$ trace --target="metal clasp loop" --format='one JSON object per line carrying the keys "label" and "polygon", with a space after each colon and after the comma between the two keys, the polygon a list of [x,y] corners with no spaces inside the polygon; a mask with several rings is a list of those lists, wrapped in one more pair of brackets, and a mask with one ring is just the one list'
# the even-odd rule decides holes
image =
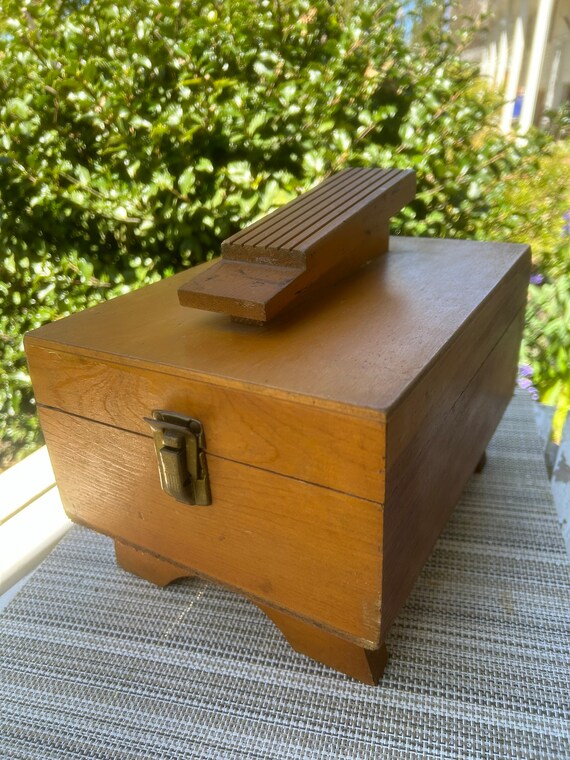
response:
{"label": "metal clasp loop", "polygon": [[170,411],[160,410],[153,410],[151,418],[144,418],[152,429],[162,489],[181,503],[193,505],[210,505],[212,500],[205,450],[205,437],[202,423],[199,420]]}

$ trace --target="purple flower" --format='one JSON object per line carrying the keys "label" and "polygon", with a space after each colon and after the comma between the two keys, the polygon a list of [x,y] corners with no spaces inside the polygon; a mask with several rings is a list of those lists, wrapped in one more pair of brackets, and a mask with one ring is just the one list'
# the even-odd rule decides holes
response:
{"label": "purple flower", "polygon": [[521,364],[518,369],[518,373],[520,377],[524,378],[531,377],[533,374],[533,369],[530,365],[526,364]]}
{"label": "purple flower", "polygon": [[570,211],[568,211],[563,214],[563,218],[565,223],[563,227],[563,234],[566,235],[570,235]]}
{"label": "purple flower", "polygon": [[530,283],[534,285],[541,285],[544,281],[544,275],[538,273],[536,274],[531,275],[530,279]]}
{"label": "purple flower", "polygon": [[528,391],[534,401],[539,401],[539,395],[538,391],[532,383],[533,368],[527,364],[520,364],[518,370],[517,386],[520,388]]}

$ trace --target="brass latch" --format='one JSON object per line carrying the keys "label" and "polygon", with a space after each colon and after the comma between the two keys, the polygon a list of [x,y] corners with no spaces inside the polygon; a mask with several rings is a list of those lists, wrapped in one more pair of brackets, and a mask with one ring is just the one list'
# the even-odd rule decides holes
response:
{"label": "brass latch", "polygon": [[144,418],[152,429],[157,457],[160,480],[162,489],[181,503],[193,505],[210,505],[212,500],[205,451],[205,438],[202,424],[199,420],[170,411],[153,410],[153,418]]}

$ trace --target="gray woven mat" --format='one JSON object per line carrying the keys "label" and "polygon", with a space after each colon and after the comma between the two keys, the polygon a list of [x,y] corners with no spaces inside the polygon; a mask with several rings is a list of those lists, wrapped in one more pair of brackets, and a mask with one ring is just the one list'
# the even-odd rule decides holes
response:
{"label": "gray woven mat", "polygon": [[570,758],[570,656],[569,637],[570,575],[527,399],[516,397],[490,446],[488,464],[482,476],[474,476],[389,638],[391,658],[379,688],[366,687],[294,653],[258,609],[230,592],[200,580],[158,589],[116,568],[111,540],[75,527],[0,617],[0,757],[9,758],[345,758]]}

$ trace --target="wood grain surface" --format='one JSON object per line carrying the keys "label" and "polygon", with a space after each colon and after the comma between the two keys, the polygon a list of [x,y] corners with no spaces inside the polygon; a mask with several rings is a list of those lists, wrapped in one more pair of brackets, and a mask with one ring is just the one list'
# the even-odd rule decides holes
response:
{"label": "wood grain surface", "polygon": [[[172,573],[205,575],[243,593],[264,608],[296,648],[370,683],[386,661],[382,643],[493,432],[513,390],[530,266],[528,246],[433,240],[393,239],[392,250],[310,302],[263,328],[234,324],[226,317],[180,307],[176,293],[186,273],[30,333],[25,340],[42,423],[64,505],[71,517],[115,538],[121,564],[149,578],[164,571],[165,583]],[[153,441],[143,419],[158,407],[197,417],[204,423],[213,502],[208,508],[180,505],[160,489]]]}
{"label": "wood grain surface", "polygon": [[160,489],[154,448],[152,439],[42,407],[39,413],[65,511],[74,520],[136,548],[150,552],[190,571],[226,584],[265,604],[290,611],[363,646],[374,647],[379,633],[379,614],[381,579],[382,509],[378,504],[216,457],[208,456],[213,501],[211,506],[189,506],[178,503]]}
{"label": "wood grain surface", "polygon": [[31,332],[26,338],[26,348],[36,345],[192,379],[293,401],[301,406],[307,405],[367,417],[376,412],[389,413],[476,317],[488,299],[496,302],[498,312],[505,304],[492,293],[500,286],[516,278],[521,292],[525,293],[529,246],[462,241],[392,238],[391,251],[310,302],[264,327],[235,324],[227,317],[179,306],[176,290],[188,273],[183,273]]}
{"label": "wood grain surface", "polygon": [[115,555],[118,564],[124,569],[159,586],[165,586],[176,580],[189,577],[192,575],[187,569],[121,541],[115,539]]}
{"label": "wood grain surface", "polygon": [[258,603],[258,606],[266,614],[279,629],[288,642],[296,651],[369,685],[376,685],[381,677],[388,659],[388,653],[384,644],[373,650],[365,648],[292,616]]}
{"label": "wood grain surface", "polygon": [[265,263],[291,267],[306,266],[310,259],[318,257],[323,250],[325,256],[332,257],[336,254],[339,237],[347,230],[351,233],[343,238],[344,244],[371,238],[371,228],[379,217],[385,221],[415,195],[415,173],[409,170],[366,168],[349,168],[331,176],[308,192],[251,225],[236,233],[221,244],[222,255],[230,260]]}
{"label": "wood grain surface", "polygon": [[313,190],[222,242],[222,257],[208,270],[195,272],[189,281],[178,289],[181,305],[229,314],[241,321],[264,323],[273,319],[280,313],[355,270],[368,260],[388,250],[389,218],[415,197],[415,172],[392,169],[353,168],[335,174]]}
{"label": "wood grain surface", "polygon": [[[458,501],[467,481],[474,471],[511,398],[514,389],[518,355],[524,322],[524,310],[522,308],[472,377],[467,375],[461,393],[453,392],[453,385],[440,397],[434,414],[426,415],[418,410],[418,418],[424,420],[400,457],[386,470],[387,488],[384,518],[382,615],[381,640],[385,639],[396,616],[412,588],[440,533]],[[391,444],[391,436],[398,437],[398,428],[388,425],[388,449]],[[465,343],[464,356],[469,353],[470,345]]]}
{"label": "wood grain surface", "polygon": [[275,398],[253,392],[116,363],[33,344],[28,346],[28,359],[32,373],[36,397],[41,404],[150,437],[150,428],[144,420],[155,409],[170,409],[198,419],[204,424],[207,451],[211,454],[352,494],[377,502],[383,502],[385,426],[381,415],[360,417],[314,405],[300,405],[284,398]]}
{"label": "wood grain surface", "polygon": [[[527,285],[530,274],[530,256],[525,256],[516,270],[507,278],[498,283],[492,294],[481,305],[475,318],[467,322],[438,354],[437,358],[423,374],[418,376],[417,381],[403,393],[399,400],[389,411],[387,418],[390,428],[390,444],[386,456],[386,469],[392,468],[399,457],[408,455],[407,448],[410,442],[416,439],[419,431],[432,429],[438,422],[443,410],[449,408],[461,394],[470,380],[475,374],[516,317],[525,306]],[[407,344],[407,350],[416,351],[415,340]],[[421,331],[418,331],[417,339],[421,340]]]}

